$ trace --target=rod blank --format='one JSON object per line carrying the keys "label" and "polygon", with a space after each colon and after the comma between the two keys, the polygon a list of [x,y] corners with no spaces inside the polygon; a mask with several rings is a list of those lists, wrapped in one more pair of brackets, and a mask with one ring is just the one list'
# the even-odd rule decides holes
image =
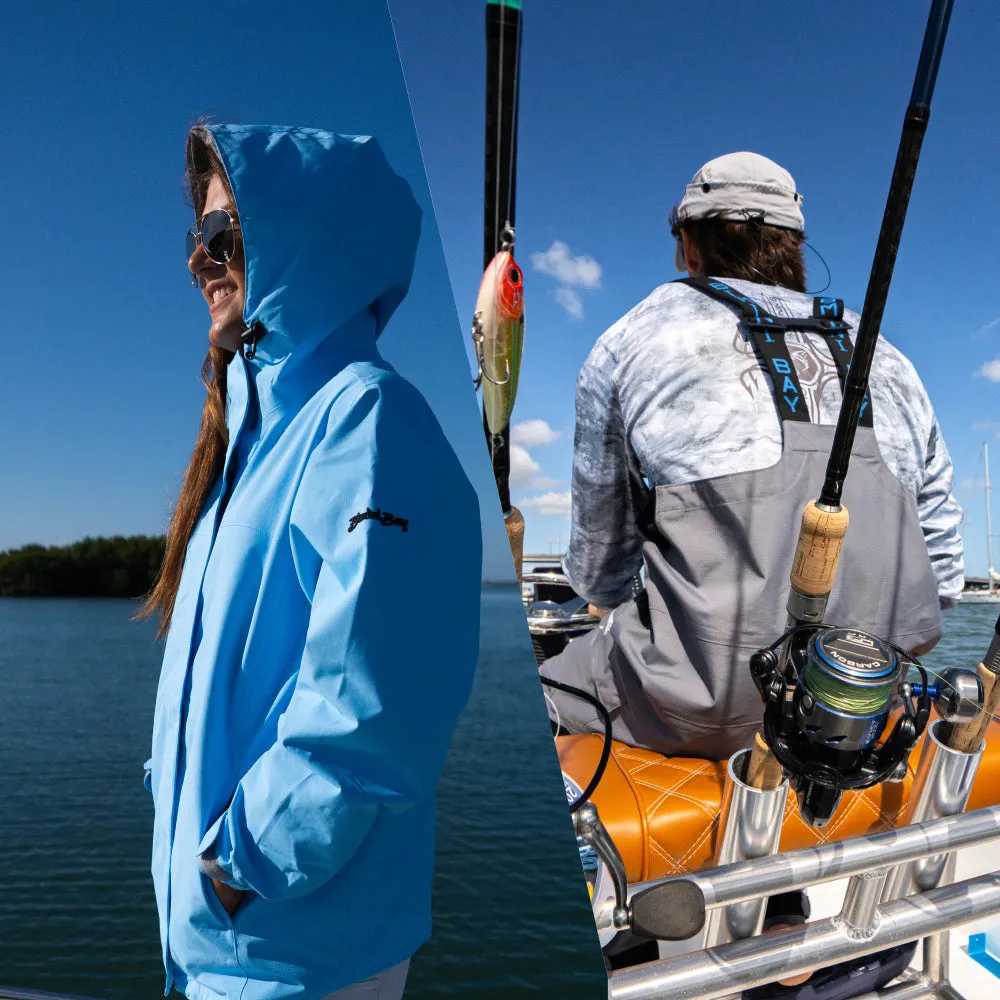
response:
{"label": "rod blank", "polygon": [[835,509],[839,507],[857,427],[867,394],[869,377],[914,179],[951,11],[952,0],[934,0],[928,21],[910,103],[907,109],[860,320],[854,357],[847,377],[833,445],[819,503]]}

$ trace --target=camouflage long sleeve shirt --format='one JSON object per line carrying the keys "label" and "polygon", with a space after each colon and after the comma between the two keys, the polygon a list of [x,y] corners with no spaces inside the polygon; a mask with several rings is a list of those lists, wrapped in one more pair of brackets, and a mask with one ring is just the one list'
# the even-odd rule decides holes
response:
{"label": "camouflage long sleeve shirt", "polygon": [[[645,486],[676,485],[728,474],[755,471],[777,463],[782,453],[782,432],[770,380],[761,367],[734,310],[683,284],[669,283],[659,287],[601,336],[584,364],[577,381],[571,537],[563,569],[579,594],[600,607],[611,608],[630,598],[631,580],[640,572],[642,539],[636,521]],[[916,499],[918,514],[943,606],[953,604],[964,586],[962,510],[952,494],[954,470],[925,388],[909,360],[880,336],[869,382],[876,439],[885,465]],[[813,422],[836,424],[842,396],[836,368],[822,335],[790,331],[785,338]],[[783,288],[727,279],[727,283],[776,316],[810,316],[812,297]],[[847,309],[844,317],[856,332],[861,317]]]}

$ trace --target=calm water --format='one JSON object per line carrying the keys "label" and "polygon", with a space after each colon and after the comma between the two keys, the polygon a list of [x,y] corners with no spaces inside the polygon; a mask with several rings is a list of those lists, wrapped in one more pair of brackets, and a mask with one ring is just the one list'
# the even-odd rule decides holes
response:
{"label": "calm water", "polygon": [[[152,800],[142,784],[142,764],[147,756],[160,653],[151,626],[130,623],[131,602],[0,599],[0,984],[118,1000],[161,997],[163,981],[149,863]],[[441,786],[434,936],[413,962],[406,1000],[448,995],[500,999],[524,990],[559,996],[606,997],[606,982],[517,591],[511,588],[483,592],[483,653],[471,703],[459,727]]]}
{"label": "calm water", "polygon": [[[159,658],[151,626],[129,623],[130,602],[0,600],[0,984],[107,998],[155,998],[162,990],[155,911],[148,865],[152,802],[141,781],[148,745]],[[416,956],[407,993],[408,1000],[450,995],[497,999],[522,990],[578,997],[607,995],[603,973],[517,592],[500,589],[484,592],[483,649],[472,702],[459,728],[442,784],[434,939]],[[976,665],[989,642],[997,609],[970,605],[947,614],[945,639],[927,660],[929,666]]]}

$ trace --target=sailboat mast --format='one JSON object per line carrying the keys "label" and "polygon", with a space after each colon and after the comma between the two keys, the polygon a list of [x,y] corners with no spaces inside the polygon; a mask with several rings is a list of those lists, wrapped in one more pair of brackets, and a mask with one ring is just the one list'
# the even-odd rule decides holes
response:
{"label": "sailboat mast", "polygon": [[991,516],[990,481],[988,459],[988,445],[984,443],[985,486],[986,506],[987,544],[988,574],[989,593],[994,592],[993,575]]}

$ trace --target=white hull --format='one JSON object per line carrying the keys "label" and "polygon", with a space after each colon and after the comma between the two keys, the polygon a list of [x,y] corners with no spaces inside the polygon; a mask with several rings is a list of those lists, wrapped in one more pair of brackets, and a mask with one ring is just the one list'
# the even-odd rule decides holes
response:
{"label": "white hull", "polygon": [[1000,604],[1000,592],[995,592],[991,593],[985,592],[980,593],[974,592],[965,592],[960,597],[960,604]]}

